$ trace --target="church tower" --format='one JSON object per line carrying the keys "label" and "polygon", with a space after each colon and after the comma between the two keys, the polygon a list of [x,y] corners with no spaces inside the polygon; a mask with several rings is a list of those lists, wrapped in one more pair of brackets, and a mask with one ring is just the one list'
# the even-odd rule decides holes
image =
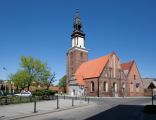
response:
{"label": "church tower", "polygon": [[68,91],[69,82],[74,75],[74,74],[79,66],[84,62],[88,61],[88,51],[85,47],[85,35],[83,31],[82,30],[82,25],[80,17],[79,12],[76,12],[73,25],[74,30],[73,31],[71,35],[71,48],[69,48],[66,55],[67,55],[67,93]]}

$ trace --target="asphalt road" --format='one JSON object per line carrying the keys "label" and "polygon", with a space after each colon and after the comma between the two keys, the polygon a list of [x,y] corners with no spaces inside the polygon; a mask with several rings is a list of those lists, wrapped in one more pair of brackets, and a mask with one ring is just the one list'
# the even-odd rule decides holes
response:
{"label": "asphalt road", "polygon": [[[141,114],[140,114],[142,110],[144,105],[149,104],[151,104],[151,99],[149,98],[102,98],[98,99],[91,99],[90,101],[95,103],[88,106],[81,107],[67,110],[58,112],[50,113],[42,115],[33,116],[33,117],[22,118],[21,120],[85,120],[83,119],[90,120],[130,120],[140,120],[141,116]],[[153,120],[155,120],[154,118]]]}

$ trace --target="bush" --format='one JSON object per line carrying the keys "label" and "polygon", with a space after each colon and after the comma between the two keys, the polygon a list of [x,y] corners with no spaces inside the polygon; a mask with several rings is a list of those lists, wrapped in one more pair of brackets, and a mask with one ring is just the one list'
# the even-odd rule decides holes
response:
{"label": "bush", "polygon": [[56,92],[51,90],[43,89],[41,90],[35,90],[37,91],[32,94],[35,96],[46,96],[55,95]]}

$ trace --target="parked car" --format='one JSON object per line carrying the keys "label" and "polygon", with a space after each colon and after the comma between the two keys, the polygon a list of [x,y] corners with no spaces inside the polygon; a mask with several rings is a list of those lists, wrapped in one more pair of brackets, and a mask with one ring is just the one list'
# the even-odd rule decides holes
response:
{"label": "parked car", "polygon": [[32,96],[31,92],[23,92],[25,93],[14,94],[17,96],[29,97]]}

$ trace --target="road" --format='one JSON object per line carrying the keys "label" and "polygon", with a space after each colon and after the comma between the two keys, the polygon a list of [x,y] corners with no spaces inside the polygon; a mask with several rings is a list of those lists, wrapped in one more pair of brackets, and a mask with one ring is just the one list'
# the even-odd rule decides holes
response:
{"label": "road", "polygon": [[[140,112],[143,108],[143,105],[150,104],[151,104],[151,99],[149,98],[103,98],[99,99],[92,99],[91,101],[95,103],[87,106],[71,109],[63,111],[56,112],[40,115],[35,116],[31,117],[23,118],[20,120],[85,120],[83,119],[90,120],[98,120],[96,119],[105,120],[140,120]],[[153,120],[155,120],[154,118]]]}

